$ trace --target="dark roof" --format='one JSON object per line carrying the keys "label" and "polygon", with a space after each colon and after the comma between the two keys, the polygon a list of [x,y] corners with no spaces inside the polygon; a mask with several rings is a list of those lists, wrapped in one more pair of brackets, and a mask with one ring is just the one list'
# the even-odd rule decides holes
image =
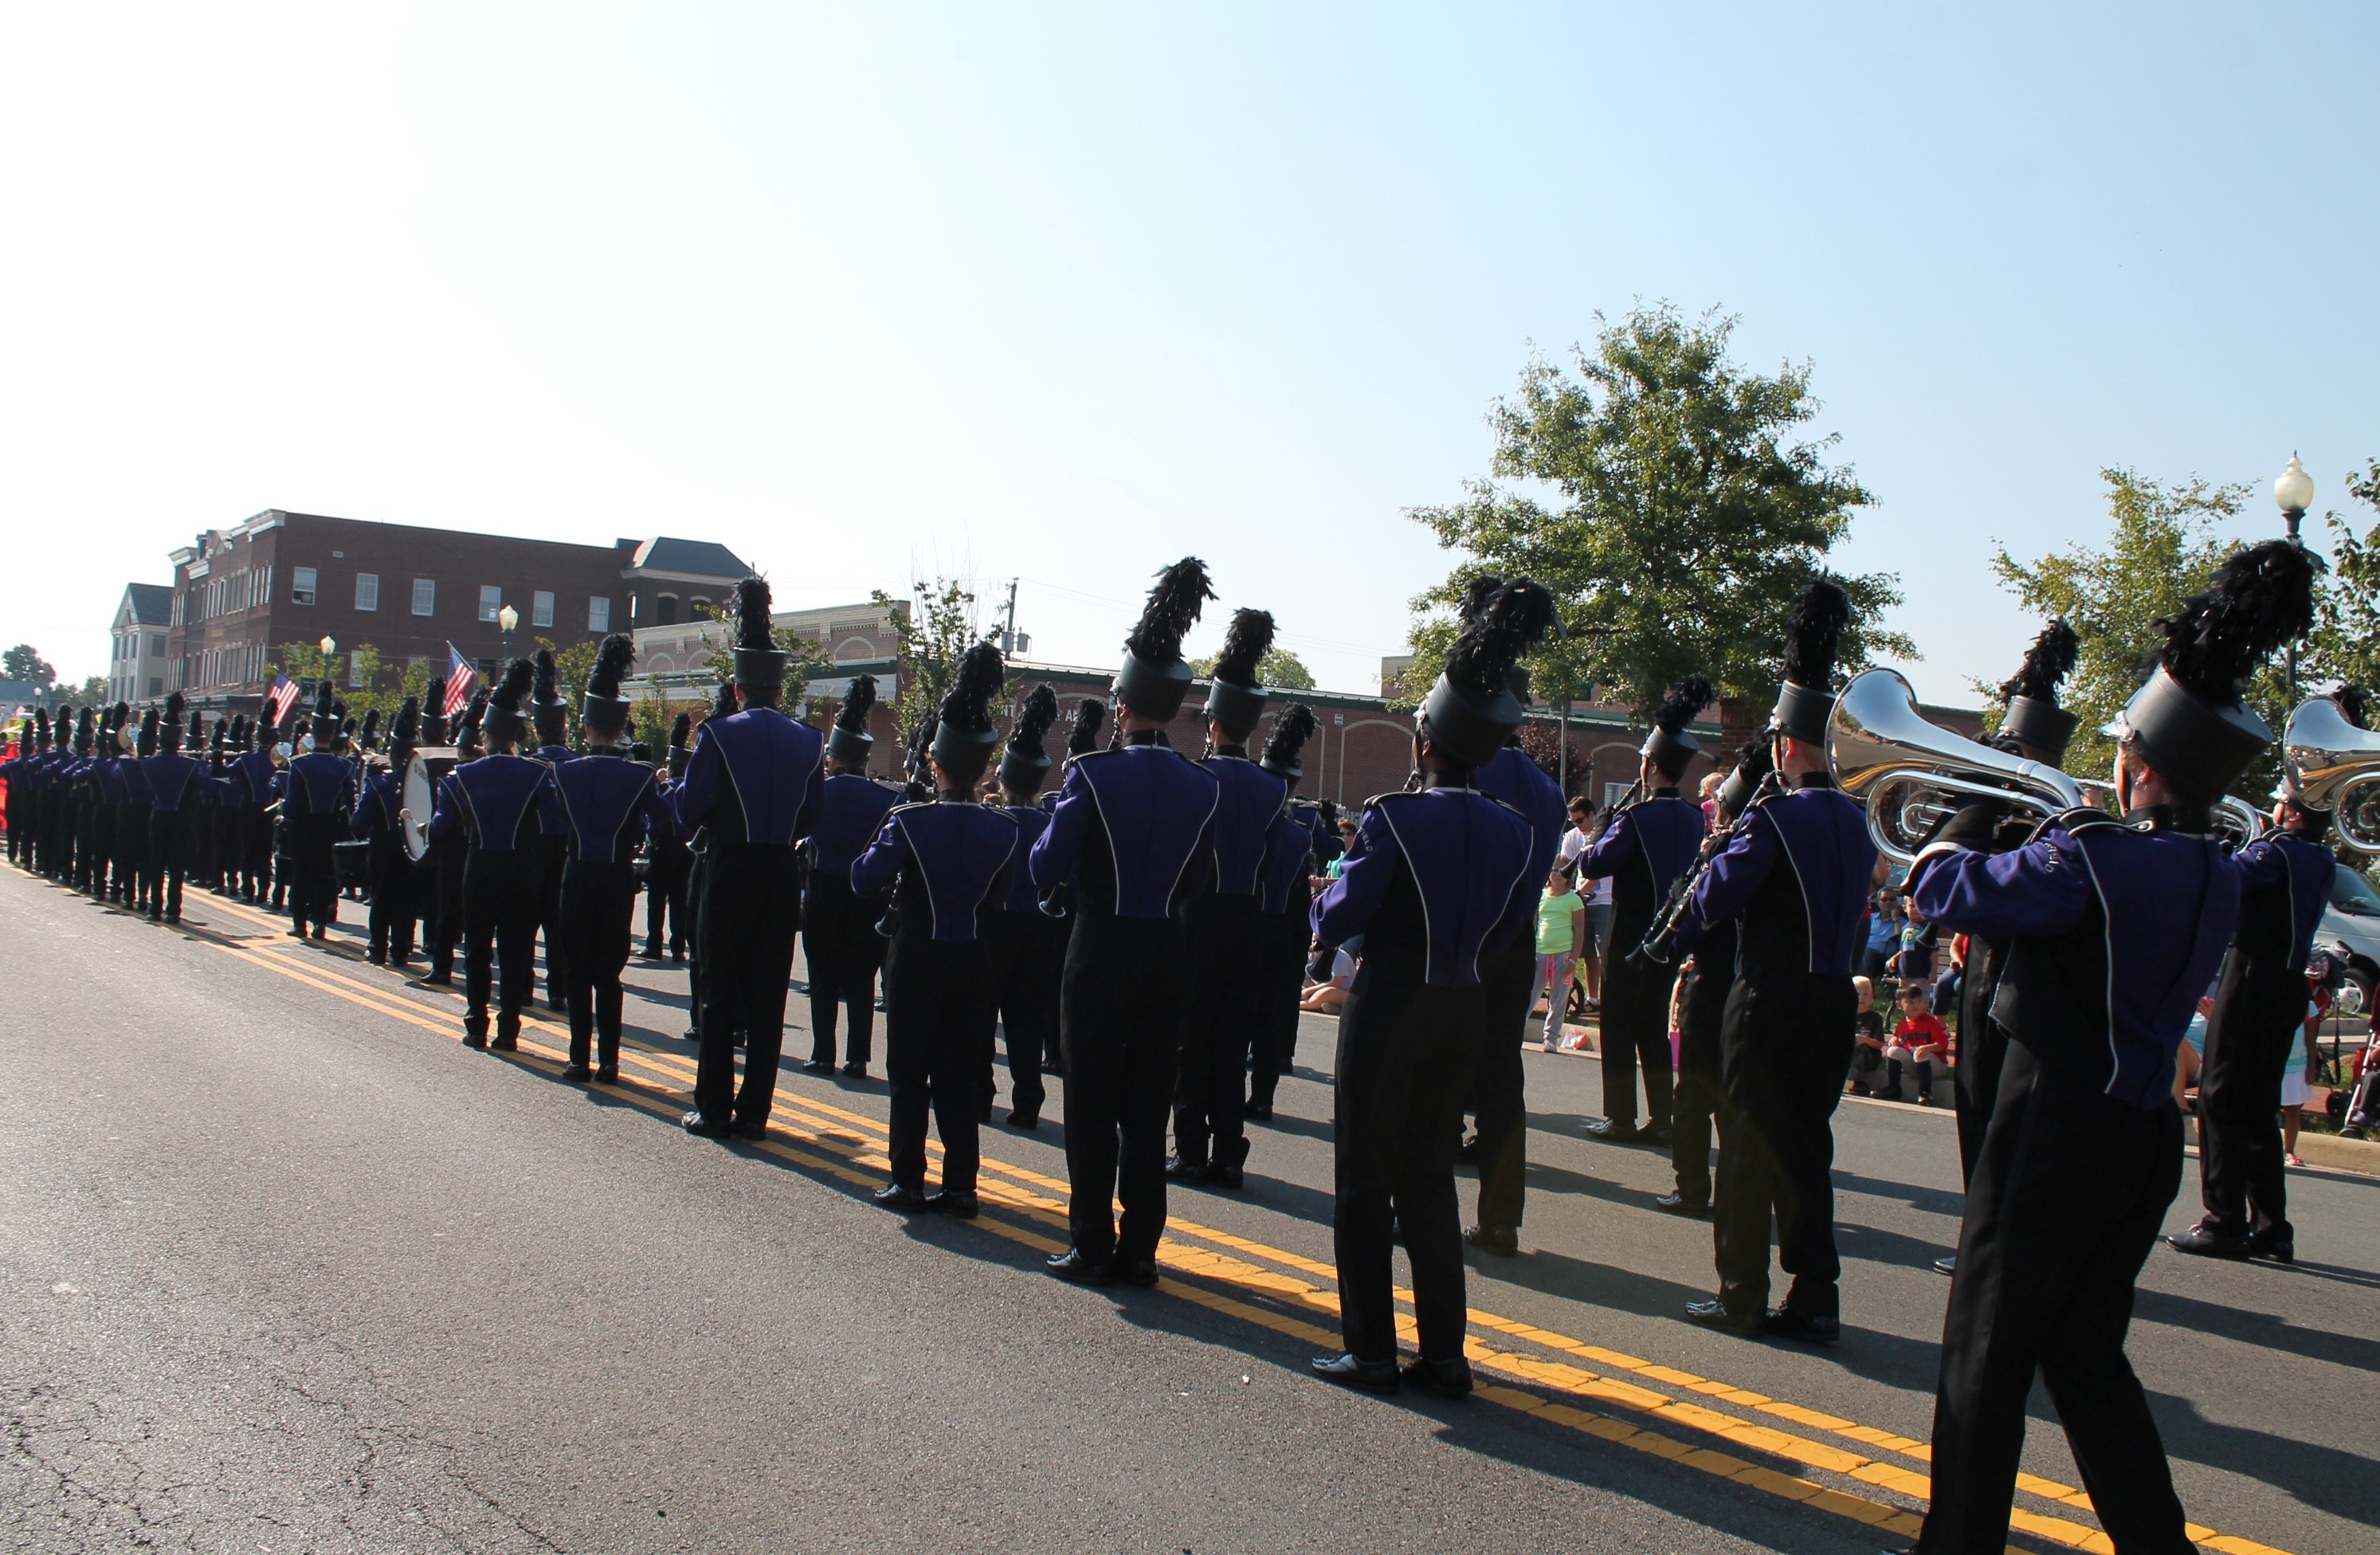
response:
{"label": "dark roof", "polygon": [[168,586],[133,583],[128,585],[128,593],[132,604],[137,623],[143,626],[161,626],[169,624],[173,589]]}
{"label": "dark roof", "polygon": [[638,543],[627,565],[627,570],[643,569],[737,580],[751,575],[753,569],[724,546],[718,543],[656,536]]}

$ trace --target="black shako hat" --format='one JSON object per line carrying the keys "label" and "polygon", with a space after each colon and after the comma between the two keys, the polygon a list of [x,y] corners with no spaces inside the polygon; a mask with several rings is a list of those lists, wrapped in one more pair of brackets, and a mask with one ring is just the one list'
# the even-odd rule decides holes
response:
{"label": "black shako hat", "polygon": [[533,658],[531,714],[540,746],[561,746],[566,739],[567,706],[560,695],[558,684],[558,664],[552,649],[540,646]]}
{"label": "black shako hat", "polygon": [[433,747],[443,745],[449,735],[445,709],[448,681],[443,674],[431,677],[421,704],[422,724],[421,732],[422,743]]}
{"label": "black shako hat", "polygon": [[480,748],[482,727],[490,704],[490,692],[483,686],[472,693],[455,726],[455,737],[457,749],[468,748],[476,750]]}
{"label": "black shako hat", "polygon": [[1741,816],[1761,785],[1775,771],[1775,743],[1764,735],[1755,737],[1739,755],[1736,764],[1718,791],[1717,799],[1722,813],[1730,817]]}
{"label": "black shako hat", "polygon": [[340,715],[336,710],[332,686],[327,678],[318,684],[311,717],[311,732],[318,748],[327,751],[335,738],[340,723]]}
{"label": "black shako hat", "polygon": [[1512,673],[1519,659],[1533,649],[1554,626],[1555,609],[1550,596],[1541,585],[1525,579],[1473,589],[1466,598],[1459,632],[1441,674],[1423,702],[1416,721],[1438,749],[1458,764],[1475,769],[1491,761],[1524,719],[1525,708],[1512,688]]}
{"label": "black shako hat", "polygon": [[158,709],[152,707],[143,710],[138,732],[135,747],[136,754],[143,758],[155,754],[158,748],[159,728]]}
{"label": "black shako hat", "polygon": [[418,698],[407,696],[390,723],[386,749],[394,764],[402,764],[407,756],[419,747],[420,728],[420,704]]}
{"label": "black shako hat", "polygon": [[1783,660],[1783,682],[1772,716],[1772,726],[1779,733],[1807,743],[1821,744],[1826,740],[1836,694],[1833,679],[1841,635],[1851,620],[1850,601],[1840,586],[1823,575],[1807,585],[1794,600],[1789,617]]}
{"label": "black shako hat", "polygon": [[871,756],[875,738],[869,731],[870,716],[878,699],[877,681],[873,674],[860,674],[852,678],[827,739],[827,755],[834,761],[864,769]]}
{"label": "black shako hat", "polygon": [[1036,686],[1018,709],[997,772],[1002,788],[1021,795],[1034,795],[1041,789],[1051,763],[1045,747],[1046,737],[1057,720],[1060,707],[1053,688],[1046,683]]}
{"label": "black shako hat", "polygon": [[1651,759],[1658,771],[1674,783],[1681,778],[1702,747],[1686,727],[1706,709],[1716,696],[1708,676],[1694,672],[1683,677],[1665,694],[1653,717],[1653,726],[1640,750],[1641,756]]}
{"label": "black shako hat", "polygon": [[682,711],[674,716],[667,739],[667,768],[673,779],[683,778],[689,755],[687,743],[691,734],[692,720],[689,712]]}
{"label": "black shako hat", "polygon": [[92,708],[85,707],[79,712],[73,741],[74,754],[88,755],[93,751],[95,741],[95,713]]}
{"label": "black shako hat", "polygon": [[1289,706],[1277,714],[1258,764],[1267,771],[1294,786],[1304,774],[1299,753],[1317,727],[1317,717],[1309,707],[1301,703]]}
{"label": "black shako hat", "polygon": [[1209,676],[1209,692],[1204,710],[1205,718],[1244,736],[1252,731],[1264,711],[1269,695],[1258,680],[1260,662],[1272,645],[1276,627],[1270,612],[1248,608],[1235,610],[1220,650]]}
{"label": "black shako hat", "polygon": [[771,596],[769,583],[758,577],[747,577],[736,585],[733,633],[734,653],[733,683],[740,686],[773,689],[783,685],[789,655],[775,647],[771,630]]}
{"label": "black shako hat", "polygon": [[1072,720],[1067,745],[1067,756],[1069,759],[1097,751],[1108,711],[1105,703],[1095,698],[1085,698],[1079,703]]}
{"label": "black shako hat", "polygon": [[182,718],[187,709],[187,699],[180,691],[168,694],[158,732],[162,750],[170,753],[180,751],[183,742]]}
{"label": "black shako hat", "polygon": [[380,713],[378,708],[368,710],[361,725],[358,739],[358,747],[365,752],[371,752],[376,748],[380,722]]}
{"label": "black shako hat", "polygon": [[2058,696],[2060,684],[2076,663],[2080,638],[2062,615],[2048,622],[2026,652],[2019,673],[2000,687],[2006,711],[1998,734],[2000,738],[2015,741],[2044,753],[2044,759],[2053,766],[2061,762],[2078,721],[2077,716],[2058,707]]}
{"label": "black shako hat", "polygon": [[2204,593],[2190,597],[2177,615],[2161,623],[2166,636],[2155,668],[2107,730],[2127,748],[2142,756],[2180,799],[2192,804],[2214,805],[2273,737],[2270,729],[2240,699],[2251,677],[2265,659],[2312,626],[2314,562],[2301,546],[2277,539],[2246,548],[2224,561]]}
{"label": "black shako hat", "polygon": [[1154,720],[1170,720],[1178,712],[1192,683],[1192,672],[1181,653],[1182,639],[1202,613],[1204,602],[1214,598],[1203,561],[1187,556],[1164,569],[1151,589],[1140,620],[1126,640],[1123,662],[1113,682],[1117,701],[1135,714]]}
{"label": "black shako hat", "polygon": [[981,775],[999,736],[990,713],[990,699],[1004,683],[1004,662],[996,645],[981,641],[965,651],[938,711],[928,754],[953,784],[971,784]]}
{"label": "black shako hat", "polygon": [[600,645],[582,699],[582,722],[591,729],[615,736],[626,729],[632,711],[631,701],[622,694],[623,682],[632,667],[635,652],[632,637],[615,633],[606,637]]}
{"label": "black shako hat", "polygon": [[528,730],[528,721],[525,705],[533,688],[536,669],[528,660],[516,659],[508,667],[503,680],[491,693],[478,727],[487,742],[519,742]]}

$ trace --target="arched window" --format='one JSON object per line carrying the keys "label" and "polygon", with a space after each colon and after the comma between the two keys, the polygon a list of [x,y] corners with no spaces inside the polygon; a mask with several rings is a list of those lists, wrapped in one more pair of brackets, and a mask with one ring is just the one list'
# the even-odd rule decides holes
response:
{"label": "arched window", "polygon": [[679,599],[674,594],[663,593],[656,597],[656,625],[674,625],[678,620]]}

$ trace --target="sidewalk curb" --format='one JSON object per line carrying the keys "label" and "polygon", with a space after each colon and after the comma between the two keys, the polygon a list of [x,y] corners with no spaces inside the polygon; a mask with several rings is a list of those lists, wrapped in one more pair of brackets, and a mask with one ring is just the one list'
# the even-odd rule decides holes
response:
{"label": "sidewalk curb", "polygon": [[[2346,1139],[2334,1135],[2300,1132],[2295,1151],[2309,1168],[2380,1177],[2380,1141]],[[2192,1117],[2186,1142],[2194,1148],[2199,1145],[2199,1121]]]}

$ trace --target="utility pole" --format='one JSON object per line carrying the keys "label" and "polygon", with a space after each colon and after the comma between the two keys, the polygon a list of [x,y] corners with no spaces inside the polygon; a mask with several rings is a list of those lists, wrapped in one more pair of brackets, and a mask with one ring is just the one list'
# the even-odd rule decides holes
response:
{"label": "utility pole", "polygon": [[1018,579],[1012,577],[1006,608],[1006,627],[1003,637],[1003,655],[1014,656],[1016,650],[1015,614]]}

